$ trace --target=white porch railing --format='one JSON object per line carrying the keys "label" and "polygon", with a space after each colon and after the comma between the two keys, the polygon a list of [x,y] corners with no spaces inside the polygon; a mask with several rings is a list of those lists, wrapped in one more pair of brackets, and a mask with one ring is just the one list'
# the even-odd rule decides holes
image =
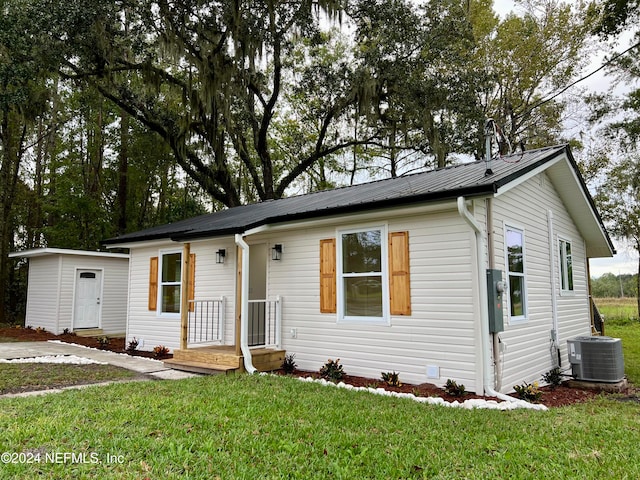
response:
{"label": "white porch railing", "polygon": [[281,297],[279,296],[274,300],[249,300],[249,315],[248,338],[248,345],[251,347],[271,347],[280,348],[281,340]]}
{"label": "white porch railing", "polygon": [[224,325],[225,297],[218,298],[220,299],[204,300],[189,300],[187,344],[222,343],[224,336]]}

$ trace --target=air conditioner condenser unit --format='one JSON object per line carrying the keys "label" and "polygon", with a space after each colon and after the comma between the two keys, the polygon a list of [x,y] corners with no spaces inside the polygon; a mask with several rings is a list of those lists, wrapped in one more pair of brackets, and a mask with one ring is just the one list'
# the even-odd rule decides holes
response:
{"label": "air conditioner condenser unit", "polygon": [[611,383],[620,382],[624,377],[624,362],[621,339],[602,336],[581,336],[567,340],[569,360],[572,368],[572,375],[578,380]]}

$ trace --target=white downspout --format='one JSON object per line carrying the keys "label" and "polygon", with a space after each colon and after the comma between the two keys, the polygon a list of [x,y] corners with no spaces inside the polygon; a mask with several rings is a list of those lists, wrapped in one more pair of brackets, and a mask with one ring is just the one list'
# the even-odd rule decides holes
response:
{"label": "white downspout", "polygon": [[457,205],[460,216],[471,226],[474,231],[476,240],[477,281],[479,289],[480,303],[480,321],[482,365],[483,375],[483,386],[484,394],[488,396],[493,396],[506,401],[516,402],[521,400],[501,393],[494,390],[491,379],[490,370],[489,347],[488,293],[485,272],[485,266],[483,260],[485,256],[485,235],[481,226],[466,208],[464,196],[457,197]]}
{"label": "white downspout", "polygon": [[235,243],[242,249],[242,261],[241,266],[242,270],[241,281],[241,313],[240,322],[241,326],[240,333],[240,345],[243,356],[244,366],[246,371],[251,374],[255,373],[257,370],[253,365],[251,351],[248,345],[248,316],[249,304],[248,300],[249,294],[249,246],[244,240],[242,234],[235,234]]}
{"label": "white downspout", "polygon": [[552,210],[548,210],[547,214],[548,220],[549,247],[550,261],[550,271],[551,291],[552,323],[551,338],[552,360],[553,364],[557,367],[559,367],[558,346],[558,317],[557,292],[555,278],[556,271],[555,254],[555,237],[553,225],[554,223]]}

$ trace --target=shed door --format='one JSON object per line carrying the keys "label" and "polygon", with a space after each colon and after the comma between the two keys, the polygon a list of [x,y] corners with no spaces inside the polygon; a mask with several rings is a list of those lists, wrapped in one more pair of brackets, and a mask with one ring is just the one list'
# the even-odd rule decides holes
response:
{"label": "shed door", "polygon": [[93,328],[98,328],[99,324],[101,304],[102,274],[101,270],[83,270],[76,271],[76,287],[74,305],[74,329]]}

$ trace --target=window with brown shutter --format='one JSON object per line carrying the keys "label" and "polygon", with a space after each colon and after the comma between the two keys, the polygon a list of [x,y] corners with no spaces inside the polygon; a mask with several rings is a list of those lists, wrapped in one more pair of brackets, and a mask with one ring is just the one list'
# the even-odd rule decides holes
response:
{"label": "window with brown shutter", "polygon": [[335,239],[326,239],[320,241],[320,309],[321,313],[336,313],[336,240]]}
{"label": "window with brown shutter", "polygon": [[149,283],[148,304],[148,309],[151,311],[157,311],[158,281],[158,257],[150,257]]}
{"label": "window with brown shutter", "polygon": [[409,239],[408,232],[391,232],[389,235],[389,281],[390,303],[390,311],[391,315],[411,315],[410,274],[409,251]]}

